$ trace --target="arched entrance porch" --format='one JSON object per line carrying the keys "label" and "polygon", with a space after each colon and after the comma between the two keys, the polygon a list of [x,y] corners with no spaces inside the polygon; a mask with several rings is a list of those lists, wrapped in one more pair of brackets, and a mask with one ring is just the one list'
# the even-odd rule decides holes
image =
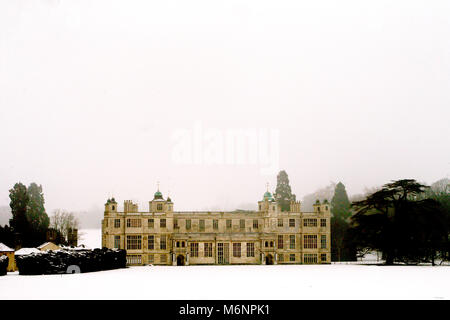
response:
{"label": "arched entrance porch", "polygon": [[266,265],[273,265],[273,256],[270,254],[269,253],[266,257]]}
{"label": "arched entrance porch", "polygon": [[177,266],[184,266],[185,264],[185,259],[184,255],[181,255],[181,254],[177,256]]}

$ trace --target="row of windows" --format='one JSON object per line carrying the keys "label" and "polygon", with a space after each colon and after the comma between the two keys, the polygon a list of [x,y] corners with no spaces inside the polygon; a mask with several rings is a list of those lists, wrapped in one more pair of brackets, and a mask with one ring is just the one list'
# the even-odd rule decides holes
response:
{"label": "row of windows", "polygon": [[[283,227],[284,225],[284,219],[279,218],[277,222],[277,226],[279,227]],[[289,227],[295,227],[296,225],[296,220],[294,219],[289,219]]]}
{"label": "row of windows", "polygon": [[[213,255],[212,246],[214,245],[211,243],[203,243],[204,249],[203,254],[204,252],[204,257],[212,257]],[[199,243],[190,243],[190,253],[191,257],[198,257],[199,255]]]}
{"label": "row of windows", "polygon": [[126,244],[127,249],[141,249],[142,245],[142,243],[141,239],[142,239],[141,235],[128,235],[126,241],[127,239]]}
{"label": "row of windows", "polygon": [[304,263],[308,264],[312,264],[317,263],[317,254],[304,254],[303,261]]}
{"label": "row of windows", "polygon": [[[190,256],[193,257],[198,257],[199,255],[199,243],[193,242],[194,243],[190,243]],[[204,252],[204,257],[211,257],[213,256],[212,252],[212,248],[213,244],[211,243],[205,242],[204,244],[203,242],[204,249],[203,254]],[[255,244],[250,242],[251,243],[246,243],[246,256],[249,257],[254,257],[255,255]],[[241,243],[233,243],[233,257],[237,257],[237,258],[241,257],[242,253],[241,247]]]}
{"label": "row of windows", "polygon": [[[308,264],[314,264],[318,262],[318,254],[304,254],[303,259],[303,263]],[[127,264],[142,264],[142,255],[127,255]],[[241,243],[233,243],[233,257],[241,257]],[[212,257],[212,243],[204,243],[205,247],[205,257]],[[247,257],[254,257],[254,243],[247,243]],[[161,263],[167,263],[167,255],[161,253],[159,261]],[[155,263],[155,254],[148,254],[148,263]],[[197,250],[197,255],[194,255],[191,249],[191,256],[198,257],[198,243],[192,243],[194,250]],[[288,261],[292,262],[296,261],[296,254],[289,254]],[[320,254],[320,262],[327,262],[327,254]],[[284,254],[278,254],[278,262],[284,262],[285,260]]]}
{"label": "row of windows", "polygon": [[[126,249],[137,250],[143,249],[142,248],[142,236],[140,235],[127,235],[126,238]],[[167,248],[167,239],[166,235],[160,235],[159,238],[160,239],[159,244],[159,249],[164,250],[168,249]],[[149,235],[148,238],[147,249],[151,250],[155,249],[155,236],[153,235]],[[120,248],[120,236],[115,236],[114,239],[114,247],[116,248]]]}
{"label": "row of windows", "polygon": [[185,242],[183,241],[177,241],[176,244],[177,249],[178,248],[182,247],[183,249],[185,246]]}
{"label": "row of windows", "polygon": [[[262,205],[260,203],[259,207],[259,211],[263,210],[262,209]],[[321,212],[320,207],[317,207],[316,211],[319,212]],[[274,210],[276,210],[276,206],[273,205],[272,208],[272,210],[276,211]],[[328,211],[328,206],[325,206],[325,210]]]}
{"label": "row of windows", "polygon": [[[316,254],[304,254],[303,259],[303,263],[308,264],[314,264],[318,262],[318,255]],[[289,260],[287,261],[294,262],[296,261],[296,255],[294,254],[289,254]],[[327,254],[320,254],[320,258],[321,262],[326,262],[327,260]],[[284,262],[285,260],[284,254],[279,254],[278,257],[278,261],[280,262]]]}
{"label": "row of windows", "polygon": [[[126,260],[127,258],[127,264],[142,264],[142,256],[140,255],[127,255]],[[160,255],[159,256],[159,262],[162,263],[167,263],[167,256],[166,254],[162,254]],[[148,263],[151,264],[155,262],[155,255],[151,254],[149,254],[148,257]]]}
{"label": "row of windows", "polygon": [[[167,240],[166,235],[160,235],[159,238],[160,239],[159,244],[160,244],[159,249],[164,250],[168,249],[167,248]],[[148,238],[148,249],[151,250],[155,249],[155,236],[153,235],[149,235]]]}
{"label": "row of windows", "polygon": [[[127,239],[126,246],[127,249],[142,249],[142,235],[127,235]],[[318,235],[303,235],[303,249],[318,249]],[[159,249],[163,250],[167,250],[167,239],[166,235],[160,235]],[[147,248],[151,250],[155,249],[155,235],[149,235],[148,238]],[[289,249],[296,249],[296,239],[295,235],[289,235]],[[284,235],[278,235],[277,242],[277,249],[284,249]],[[327,249],[327,235],[321,235],[320,241],[321,239],[320,248],[323,249]],[[114,236],[114,248],[120,248],[120,236]],[[265,241],[264,245],[267,249],[267,247],[274,247],[273,241]],[[176,246],[185,248],[185,241],[177,241]]]}
{"label": "row of windows", "polygon": [[[167,263],[167,256],[166,254],[162,254],[160,255],[159,256],[159,262],[162,263]],[[155,255],[153,254],[149,254],[148,257],[148,263],[151,264],[156,262]]]}
{"label": "row of windows", "polygon": [[[131,218],[126,220],[127,227],[136,228],[142,227],[142,220],[138,218]],[[303,227],[317,227],[318,219],[306,218],[308,219],[303,219]],[[205,220],[201,219],[199,221],[199,230],[204,232],[205,228]],[[246,225],[246,219],[239,219],[239,225],[240,229],[245,229]],[[162,218],[160,221],[160,228],[166,228],[167,224],[166,219]],[[216,230],[219,228],[219,220],[215,219],[213,221],[213,229]],[[296,219],[289,219],[289,227],[296,227]],[[320,227],[327,227],[327,219],[320,219]],[[259,225],[258,220],[254,218],[252,226],[254,229],[258,229]],[[154,228],[154,219],[148,219],[148,228]],[[114,228],[120,228],[120,219],[114,219]],[[231,230],[232,226],[232,220],[228,219],[226,222],[226,228]],[[191,219],[186,219],[186,229],[189,230],[191,229]],[[277,225],[279,227],[284,227],[284,219],[279,218]],[[175,229],[179,228],[178,220],[176,218],[174,221],[174,227]]]}
{"label": "row of windows", "polygon": [[306,249],[312,249],[317,248],[317,235],[304,235],[304,240],[303,247]]}
{"label": "row of windows", "polygon": [[[277,240],[277,248],[280,249],[284,249],[284,235],[278,235]],[[296,248],[296,244],[295,235],[289,235],[289,249],[294,249]]]}
{"label": "row of windows", "polygon": [[[303,248],[308,249],[316,249],[317,247],[317,235],[304,235],[303,240],[304,238],[303,247]],[[296,247],[296,240],[295,235],[289,235],[289,249],[295,249]],[[284,249],[284,235],[278,235],[277,240],[277,248],[280,249]],[[326,249],[327,247],[327,236],[325,235],[321,235],[321,249]],[[273,241],[266,241],[265,243],[265,247],[273,247]]]}
{"label": "row of windows", "polygon": [[[317,249],[318,247],[318,236],[316,235],[305,235],[303,236],[304,242],[303,248],[308,249]],[[327,236],[325,235],[321,235],[320,242],[321,240],[320,247],[322,249],[326,249],[327,247]]]}
{"label": "row of windows", "polygon": [[[278,235],[277,240],[277,248],[280,249],[284,249],[284,235]],[[295,235],[289,235],[289,249],[295,249],[296,247]],[[266,248],[269,247],[274,247],[274,242],[272,241],[265,241],[264,245]]]}
{"label": "row of windows", "polygon": [[142,256],[140,255],[128,255],[126,256],[127,264],[142,264]]}
{"label": "row of windows", "polygon": [[[296,261],[296,255],[294,254],[289,254],[289,261],[293,262]],[[280,262],[284,262],[284,254],[279,254],[278,257],[278,261]]]}

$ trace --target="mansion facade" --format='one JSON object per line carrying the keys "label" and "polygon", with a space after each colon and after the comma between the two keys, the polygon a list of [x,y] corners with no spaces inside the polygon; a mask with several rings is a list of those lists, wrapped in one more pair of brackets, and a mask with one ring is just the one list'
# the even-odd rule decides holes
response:
{"label": "mansion facade", "polygon": [[258,202],[258,211],[206,212],[173,212],[173,203],[170,198],[164,199],[159,189],[149,203],[149,212],[139,212],[137,204],[129,200],[124,201],[123,211],[119,212],[117,203],[114,198],[108,200],[105,205],[104,219],[102,221],[102,247],[127,249],[127,265],[195,265],[264,264],[322,264],[331,262],[330,249],[330,205],[326,200],[321,204],[317,199],[313,212],[301,212],[300,202],[291,201],[289,211],[281,211],[281,207],[268,191],[263,195],[263,200]]}

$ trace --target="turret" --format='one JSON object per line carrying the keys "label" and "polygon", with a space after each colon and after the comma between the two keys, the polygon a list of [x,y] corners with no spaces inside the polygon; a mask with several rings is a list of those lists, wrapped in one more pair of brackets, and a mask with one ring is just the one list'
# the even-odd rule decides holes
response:
{"label": "turret", "polygon": [[117,203],[114,198],[112,198],[107,200],[107,202],[105,204],[105,214],[112,213],[116,213],[117,211]]}
{"label": "turret", "polygon": [[330,213],[330,205],[327,199],[324,200],[322,204],[318,199],[317,199],[315,204],[313,205],[314,209],[314,212],[319,213]]}
{"label": "turret", "polygon": [[322,204],[321,207],[321,212],[324,213],[330,213],[331,211],[331,206],[327,199],[325,199]]}
{"label": "turret", "polygon": [[262,200],[258,202],[258,211],[263,212],[270,212],[268,213],[274,212],[278,212],[279,208],[278,209],[278,204],[275,200],[271,193],[267,190],[264,194]]}
{"label": "turret", "polygon": [[169,195],[166,201],[167,212],[173,212],[173,203]]}
{"label": "turret", "polygon": [[314,212],[316,213],[320,213],[321,211],[321,204],[319,199],[318,198],[314,204],[313,203]]}
{"label": "turret", "polygon": [[154,193],[154,197],[152,201],[149,202],[149,206],[150,212],[167,212],[173,205],[171,201],[170,200],[170,204],[164,199],[162,194],[159,189],[158,185],[158,190]]}

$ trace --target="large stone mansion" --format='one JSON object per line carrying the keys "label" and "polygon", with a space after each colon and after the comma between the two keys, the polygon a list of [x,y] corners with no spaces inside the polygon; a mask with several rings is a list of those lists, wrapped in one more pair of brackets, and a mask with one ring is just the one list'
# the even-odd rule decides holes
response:
{"label": "large stone mansion", "polygon": [[300,202],[292,201],[288,212],[282,210],[268,190],[264,195],[263,200],[258,202],[258,211],[210,212],[177,212],[173,210],[173,203],[170,198],[164,199],[159,189],[149,203],[149,212],[139,212],[137,204],[129,200],[124,201],[123,212],[118,212],[118,205],[114,198],[107,200],[102,225],[102,247],[127,249],[127,264],[132,265],[196,265],[217,264],[222,265],[235,264],[307,264],[330,263],[330,206],[326,200],[322,203],[317,201],[312,212],[301,212]]}

